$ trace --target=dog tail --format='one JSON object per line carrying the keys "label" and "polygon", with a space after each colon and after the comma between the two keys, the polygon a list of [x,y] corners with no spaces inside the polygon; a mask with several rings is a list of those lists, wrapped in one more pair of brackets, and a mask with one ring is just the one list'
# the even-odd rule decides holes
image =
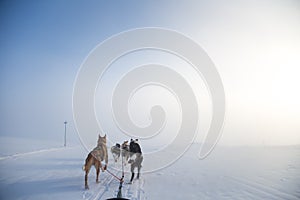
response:
{"label": "dog tail", "polygon": [[83,165],[82,168],[83,171],[85,171],[85,165]]}

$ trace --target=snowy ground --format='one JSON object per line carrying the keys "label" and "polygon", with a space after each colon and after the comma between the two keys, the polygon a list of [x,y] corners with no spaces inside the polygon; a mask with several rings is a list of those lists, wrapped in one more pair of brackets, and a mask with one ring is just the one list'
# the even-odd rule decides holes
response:
{"label": "snowy ground", "polygon": [[[141,180],[135,180],[132,185],[125,184],[123,188],[123,197],[131,199],[147,199],[151,200],[160,199],[300,199],[300,146],[278,147],[217,147],[213,153],[205,160],[198,160],[196,155],[200,145],[194,144],[186,154],[172,166],[156,172],[142,175]],[[91,171],[89,177],[90,190],[84,190],[84,174],[82,167],[86,154],[85,150],[79,145],[75,145],[65,148],[50,142],[41,143],[33,140],[28,140],[5,138],[1,138],[0,177],[0,199],[83,199],[92,200],[112,198],[116,196],[119,182],[106,172],[100,174],[100,184],[95,184],[95,169]],[[125,174],[125,181],[129,180],[130,174]],[[115,165],[110,157],[110,166]],[[24,145],[18,146],[19,143]]]}

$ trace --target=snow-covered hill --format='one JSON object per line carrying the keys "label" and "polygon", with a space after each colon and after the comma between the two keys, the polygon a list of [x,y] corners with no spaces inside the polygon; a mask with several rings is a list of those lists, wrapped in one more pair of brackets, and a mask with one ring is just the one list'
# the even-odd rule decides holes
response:
{"label": "snow-covered hill", "polygon": [[[172,166],[153,173],[143,174],[140,180],[136,180],[130,185],[125,183],[122,191],[124,197],[131,199],[147,199],[151,200],[160,199],[296,199],[300,199],[300,147],[295,146],[285,147],[217,147],[213,153],[206,159],[198,161],[197,154],[199,146],[195,143],[187,153]],[[53,148],[50,144],[49,148],[39,149],[32,147],[33,151],[10,153],[6,148],[6,155],[2,154],[0,158],[0,199],[57,199],[81,199],[94,200],[111,198],[117,195],[119,181],[106,172],[100,172],[100,184],[95,184],[95,169],[89,173],[89,182],[90,190],[84,190],[84,173],[82,169],[87,152],[79,145],[74,145],[66,148],[57,146]],[[109,164],[110,170],[120,176],[122,175],[113,169],[118,167],[120,163],[115,164],[110,155]],[[129,180],[131,174],[125,173],[125,182]]]}

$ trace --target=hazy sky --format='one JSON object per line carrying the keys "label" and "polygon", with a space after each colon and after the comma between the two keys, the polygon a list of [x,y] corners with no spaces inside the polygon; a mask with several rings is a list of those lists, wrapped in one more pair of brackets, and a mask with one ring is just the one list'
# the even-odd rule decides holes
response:
{"label": "hazy sky", "polygon": [[62,139],[64,119],[69,121],[70,132],[75,133],[72,112],[72,98],[73,84],[80,66],[86,56],[99,43],[112,35],[128,29],[143,27],[162,27],[176,30],[192,38],[202,46],[215,63],[224,84],[227,101],[226,123],[220,143],[229,145],[250,144],[300,144],[300,97],[299,93],[300,79],[300,2],[296,0],[292,1],[244,1],[164,1],[164,3],[155,1],[70,1],[1,1],[0,6],[0,131],[1,135],[45,138],[58,140]]}

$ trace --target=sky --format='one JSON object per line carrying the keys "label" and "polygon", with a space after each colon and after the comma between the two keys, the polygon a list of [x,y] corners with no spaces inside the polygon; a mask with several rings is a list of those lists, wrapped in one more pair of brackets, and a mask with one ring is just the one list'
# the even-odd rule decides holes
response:
{"label": "sky", "polygon": [[[234,0],[228,1],[162,1],[86,1],[30,1],[0,1],[0,135],[5,136],[59,140],[63,140],[64,120],[68,121],[68,133],[76,135],[76,131],[72,111],[72,95],[74,82],[81,64],[96,45],[113,35],[129,29],[147,27],[160,27],[175,30],[184,34],[196,41],[205,50],[215,64],[223,81],[226,97],[226,118],[220,143],[224,145],[289,145],[300,144],[300,126],[299,119],[300,109],[299,80],[300,68],[300,2],[295,0],[279,1],[275,0],[253,1]],[[199,134],[198,140],[201,141],[210,121],[206,120]],[[197,94],[208,92],[203,88]],[[193,85],[195,91],[199,86]]]}

